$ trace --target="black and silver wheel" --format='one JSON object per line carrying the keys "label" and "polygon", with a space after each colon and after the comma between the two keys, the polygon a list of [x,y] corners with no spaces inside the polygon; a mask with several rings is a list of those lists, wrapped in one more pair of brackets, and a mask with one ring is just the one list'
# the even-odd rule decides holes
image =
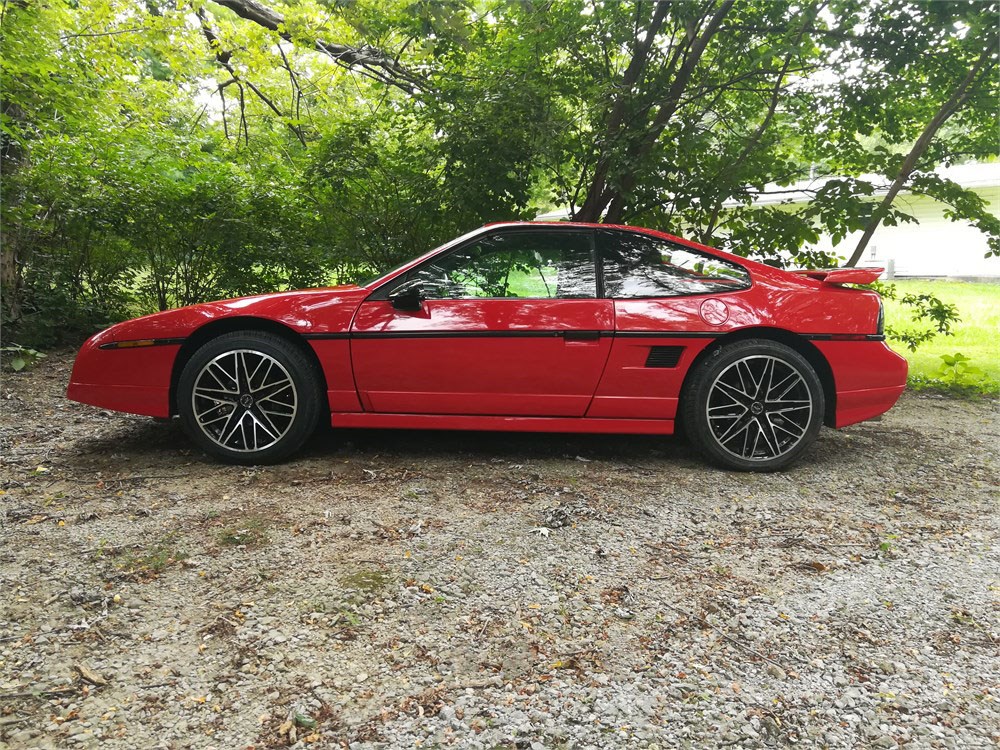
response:
{"label": "black and silver wheel", "polygon": [[186,431],[207,452],[232,463],[251,464],[269,463],[283,459],[299,448],[315,429],[321,410],[322,388],[314,367],[304,353],[293,344],[276,335],[255,331],[224,334],[202,346],[185,365],[178,384],[177,407]]}
{"label": "black and silver wheel", "polygon": [[774,471],[785,467],[797,458],[815,439],[822,425],[825,405],[822,385],[813,368],[803,356],[788,346],[770,340],[752,339],[721,347],[704,359],[691,374],[691,382],[684,395],[682,414],[690,439],[714,463],[732,469],[747,471]]}

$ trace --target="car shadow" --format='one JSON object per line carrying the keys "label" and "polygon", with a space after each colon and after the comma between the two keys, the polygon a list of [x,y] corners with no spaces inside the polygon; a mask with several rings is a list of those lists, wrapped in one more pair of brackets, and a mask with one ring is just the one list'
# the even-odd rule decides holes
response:
{"label": "car shadow", "polygon": [[[293,465],[299,462],[321,463],[325,460],[379,456],[413,460],[432,460],[462,457],[472,460],[500,460],[522,463],[566,460],[659,463],[665,466],[708,465],[683,436],[638,435],[385,429],[339,429],[321,427],[298,453],[282,464]],[[67,450],[77,464],[93,469],[121,471],[124,464],[169,468],[201,463],[222,465],[199,449],[187,436],[176,419],[166,422],[126,416],[127,423],[96,436],[77,438]],[[852,459],[839,448],[836,434],[826,430],[790,470],[805,466],[829,467]]]}
{"label": "car shadow", "polygon": [[348,453],[363,455],[377,454],[416,458],[439,458],[459,456],[474,458],[498,458],[519,462],[556,459],[611,460],[637,459],[688,460],[695,457],[687,442],[674,436],[661,436],[558,433],[429,430],[333,429],[319,430],[306,447],[304,454],[311,458]]}
{"label": "car shadow", "polygon": [[[464,456],[477,459],[499,458],[517,462],[571,459],[594,460],[631,460],[698,461],[697,456],[684,439],[674,436],[498,432],[388,429],[337,429],[321,426],[300,451],[284,463],[293,463],[300,460],[320,461],[325,458],[380,455],[401,458],[424,459]],[[214,459],[202,452],[187,436],[176,419],[166,422],[136,417],[123,417],[124,423],[104,430],[98,435],[77,437],[67,448],[67,454],[96,468],[119,466],[124,459],[135,463],[178,466],[192,462],[216,463]]]}
{"label": "car shadow", "polygon": [[65,455],[78,465],[99,469],[121,470],[123,461],[145,466],[155,465],[160,467],[190,463],[193,457],[201,457],[201,453],[190,441],[176,421],[160,422],[147,418],[116,415],[110,419],[121,419],[123,423],[105,428],[98,434],[79,437],[67,444]]}

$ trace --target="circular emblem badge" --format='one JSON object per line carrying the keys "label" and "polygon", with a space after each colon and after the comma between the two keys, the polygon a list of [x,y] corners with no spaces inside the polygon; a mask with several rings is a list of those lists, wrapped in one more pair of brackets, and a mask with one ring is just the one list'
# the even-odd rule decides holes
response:
{"label": "circular emblem badge", "polygon": [[729,310],[727,305],[722,301],[715,299],[708,299],[703,302],[700,308],[700,316],[708,325],[718,326],[723,324],[729,319]]}

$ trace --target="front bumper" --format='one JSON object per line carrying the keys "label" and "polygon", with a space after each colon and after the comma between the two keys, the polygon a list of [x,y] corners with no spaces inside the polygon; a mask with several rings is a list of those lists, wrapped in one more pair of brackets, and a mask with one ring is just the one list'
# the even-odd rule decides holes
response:
{"label": "front bumper", "polygon": [[139,348],[101,349],[100,345],[106,338],[103,332],[91,338],[82,347],[76,358],[67,392],[67,398],[82,403],[122,412],[165,418],[170,416],[170,388],[173,367],[180,344],[159,345]]}

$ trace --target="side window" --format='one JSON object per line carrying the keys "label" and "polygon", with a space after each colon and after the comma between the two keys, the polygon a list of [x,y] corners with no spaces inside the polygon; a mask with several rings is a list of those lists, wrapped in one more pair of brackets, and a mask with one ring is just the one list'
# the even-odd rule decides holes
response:
{"label": "side window", "polygon": [[602,263],[605,295],[612,298],[664,297],[726,292],[748,288],[750,284],[749,274],[739,266],[658,238],[625,232],[601,232],[598,236],[598,245]]}
{"label": "side window", "polygon": [[514,298],[529,299],[596,298],[596,273],[591,253],[589,237],[586,233],[517,231],[493,235],[420,267],[410,274],[410,278],[419,281],[428,299]]}

